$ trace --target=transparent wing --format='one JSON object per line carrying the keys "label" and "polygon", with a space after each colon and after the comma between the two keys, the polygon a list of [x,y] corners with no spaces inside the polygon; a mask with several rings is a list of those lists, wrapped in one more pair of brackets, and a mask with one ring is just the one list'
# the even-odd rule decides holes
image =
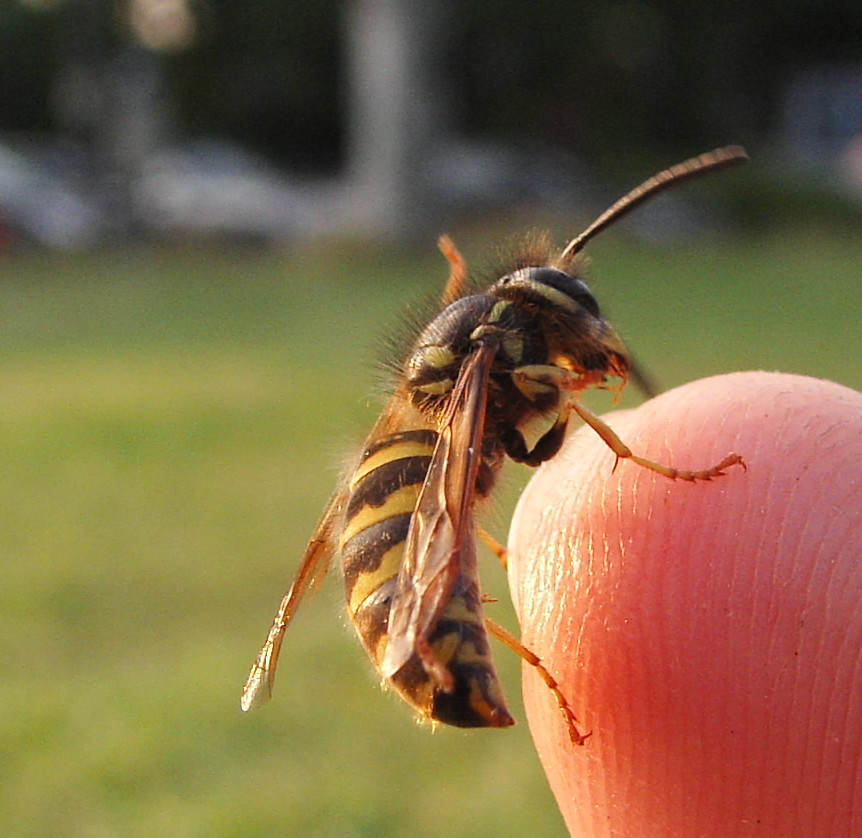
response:
{"label": "transparent wing", "polygon": [[266,640],[251,669],[241,695],[241,707],[244,712],[267,702],[271,698],[278,659],[284,633],[306,592],[319,584],[327,573],[337,542],[337,533],[347,494],[347,485],[344,481],[330,499],[313,533],[292,584],[282,600]]}
{"label": "transparent wing", "polygon": [[490,369],[497,351],[497,345],[490,343],[482,346],[465,360],[451,395],[425,481],[420,492],[407,536],[404,559],[398,577],[390,611],[387,648],[381,665],[382,675],[391,678],[403,667],[414,653],[421,650],[449,599],[453,585],[464,562],[475,562],[475,546],[472,542],[474,528],[472,507],[476,480],[481,457]]}

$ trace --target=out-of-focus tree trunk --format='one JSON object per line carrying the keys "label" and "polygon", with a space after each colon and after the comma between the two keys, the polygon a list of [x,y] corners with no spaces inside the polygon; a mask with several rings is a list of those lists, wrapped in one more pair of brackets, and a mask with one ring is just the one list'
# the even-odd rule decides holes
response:
{"label": "out-of-focus tree trunk", "polygon": [[352,0],[345,21],[348,140],[347,169],[355,222],[364,232],[401,238],[419,228],[423,217],[430,211],[426,170],[429,157],[446,132],[446,102],[436,64],[440,56],[441,4],[428,0]]}

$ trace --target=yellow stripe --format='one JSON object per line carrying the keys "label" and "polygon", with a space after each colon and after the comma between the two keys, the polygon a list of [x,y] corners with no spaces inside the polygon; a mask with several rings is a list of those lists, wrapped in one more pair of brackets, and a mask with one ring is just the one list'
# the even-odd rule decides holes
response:
{"label": "yellow stripe", "polygon": [[450,377],[442,380],[417,386],[416,389],[428,395],[442,395],[453,389],[454,383]]}
{"label": "yellow stripe", "polygon": [[564,292],[554,287],[538,281],[527,278],[523,276],[514,276],[508,284],[508,288],[526,288],[533,293],[544,297],[554,305],[567,311],[576,312],[580,307],[578,303],[570,296]]}
{"label": "yellow stripe", "polygon": [[342,548],[353,536],[367,528],[397,515],[407,513],[413,513],[421,487],[420,483],[402,487],[388,496],[383,504],[379,507],[367,506],[362,507],[345,525],[340,538],[340,544]]}
{"label": "yellow stripe", "polygon": [[381,449],[370,456],[358,466],[351,478],[350,484],[351,490],[369,473],[383,465],[402,459],[421,456],[430,456],[433,452],[434,445],[415,440],[406,440]]}
{"label": "yellow stripe", "polygon": [[[451,632],[441,637],[432,644],[435,654],[441,662],[448,665],[453,659],[455,663],[469,665],[469,664],[490,665],[490,654],[479,654],[473,642],[461,639],[460,632]],[[461,596],[453,596],[447,604],[441,615],[441,619],[451,620],[484,627],[484,621],[482,617],[468,607],[465,599]]]}
{"label": "yellow stripe", "polygon": [[490,654],[480,654],[473,643],[469,641],[462,641],[458,647],[455,656],[455,663],[461,665],[476,665],[490,668],[492,661]]}
{"label": "yellow stripe", "polygon": [[[440,637],[431,644],[434,655],[439,662],[445,666],[449,664],[459,651],[459,647],[462,646],[460,634],[456,632],[450,632]],[[460,653],[457,658],[460,659]]]}
{"label": "yellow stripe", "polygon": [[517,362],[519,362],[523,356],[524,348],[524,339],[518,334],[509,332],[503,341],[503,348],[507,356]]}
{"label": "yellow stripe", "polygon": [[499,321],[512,304],[506,300],[501,300],[494,304],[494,305],[486,317],[486,323],[495,323]]}
{"label": "yellow stripe", "polygon": [[[455,361],[455,357],[450,347],[438,345],[430,345],[418,349],[411,357],[410,362],[411,366],[417,366],[422,362],[430,366],[435,369],[442,369],[451,364]],[[422,360],[417,363],[417,358]]]}
{"label": "yellow stripe", "polygon": [[448,602],[441,615],[441,619],[450,619],[468,623],[484,625],[484,621],[482,617],[474,611],[470,610],[467,606],[464,597],[460,596],[453,596]]}
{"label": "yellow stripe", "polygon": [[355,615],[367,598],[372,594],[382,585],[397,574],[400,568],[403,555],[403,541],[391,548],[383,554],[378,568],[372,571],[361,572],[358,576],[352,590],[348,607],[351,615]]}
{"label": "yellow stripe", "polygon": [[576,312],[580,306],[573,298],[564,292],[552,286],[539,282],[531,282],[532,289],[536,292],[550,300],[552,304],[566,310]]}

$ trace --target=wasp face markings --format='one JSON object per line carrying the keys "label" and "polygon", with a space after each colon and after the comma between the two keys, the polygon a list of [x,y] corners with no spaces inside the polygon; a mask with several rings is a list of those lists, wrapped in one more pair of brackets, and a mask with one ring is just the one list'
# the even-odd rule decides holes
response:
{"label": "wasp face markings", "polygon": [[742,459],[733,454],[709,470],[681,471],[634,456],[610,428],[576,401],[579,391],[617,379],[623,387],[632,365],[620,338],[602,316],[597,301],[579,274],[579,250],[599,231],[651,195],[673,183],[743,160],[744,151],[730,146],[667,169],[621,199],[554,258],[544,243],[529,243],[505,273],[482,292],[465,294],[466,265],[448,238],[440,243],[452,269],[439,314],[421,331],[403,363],[400,381],[358,458],[329,501],[245,686],[241,707],[247,710],[270,697],[283,635],[303,596],[325,572],[334,553],[340,553],[348,613],[365,649],[382,676],[423,717],[460,727],[505,727],[513,723],[493,664],[486,627],[535,667],[553,693],[575,744],[585,740],[556,680],[538,658],[503,629],[486,621],[477,568],[475,504],[490,494],[505,457],[534,466],[554,456],[562,443],[571,411],[593,427],[618,456],[675,479],[708,480]]}

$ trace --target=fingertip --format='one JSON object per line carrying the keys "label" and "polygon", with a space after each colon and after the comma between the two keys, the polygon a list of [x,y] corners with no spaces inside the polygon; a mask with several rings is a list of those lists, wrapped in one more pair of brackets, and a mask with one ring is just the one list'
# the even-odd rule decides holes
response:
{"label": "fingertip", "polygon": [[591,737],[582,749],[570,747],[557,705],[528,670],[524,676],[529,724],[549,779],[571,830],[578,835],[740,834],[744,820],[759,819],[767,834],[814,834],[813,811],[836,812],[836,834],[846,834],[840,813],[862,810],[862,780],[821,781],[862,756],[862,689],[852,677],[862,660],[862,585],[857,568],[862,545],[857,515],[862,502],[862,482],[850,464],[862,462],[862,395],[829,382],[769,373],[740,373],[691,383],[624,414],[614,414],[609,422],[637,454],[679,467],[699,470],[735,453],[743,457],[748,470],[733,466],[708,484],[671,481],[624,461],[612,472],[614,454],[587,428],[573,434],[561,453],[539,471],[519,502],[510,537],[510,579],[525,641],[549,666]]}

